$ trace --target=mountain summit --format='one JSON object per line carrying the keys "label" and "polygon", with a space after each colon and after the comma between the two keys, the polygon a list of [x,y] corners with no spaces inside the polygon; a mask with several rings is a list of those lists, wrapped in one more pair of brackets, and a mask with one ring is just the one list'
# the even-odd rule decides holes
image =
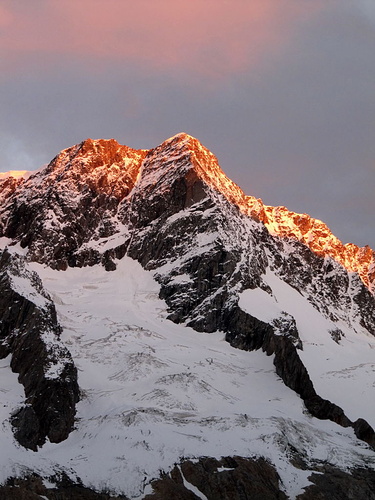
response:
{"label": "mountain summit", "polygon": [[265,206],[261,200],[247,195],[223,173],[215,156],[196,139],[182,132],[150,150],[135,150],[111,140],[87,140],[58,154],[46,167],[26,178],[0,178],[0,311],[0,356],[4,375],[2,421],[5,430],[2,445],[8,458],[2,465],[0,495],[10,494],[17,485],[27,492],[37,487],[43,497],[53,498],[67,486],[84,498],[105,498],[103,489],[120,498],[156,499],[333,498],[373,499],[375,427],[373,371],[375,342],[374,251],[341,243],[322,221],[278,207]]}
{"label": "mountain summit", "polygon": [[[331,257],[342,265],[350,272],[357,272],[364,284],[374,293],[375,270],[375,252],[369,247],[361,248],[351,243],[345,245],[335,237],[324,223],[305,214],[294,213],[283,207],[265,206],[260,199],[248,196],[221,170],[216,157],[196,139],[184,133],[179,133],[152,150],[136,150],[120,145],[114,140],[87,140],[63,151],[53,159],[47,167],[27,179],[10,177],[0,180],[0,194],[2,201],[1,235],[19,240],[22,247],[27,246],[33,259],[43,262],[43,256],[47,251],[46,260],[54,259],[59,267],[68,265],[68,254],[78,255],[83,244],[88,241],[117,234],[119,226],[112,217],[126,204],[135,186],[143,192],[144,198],[149,195],[163,197],[172,184],[181,186],[184,208],[197,201],[200,196],[205,196],[205,186],[215,190],[236,206],[245,214],[262,221],[273,235],[302,242],[318,255]],[[37,248],[39,238],[47,231],[52,238],[50,248]],[[16,200],[17,207],[11,208]],[[51,211],[47,212],[50,204]]]}

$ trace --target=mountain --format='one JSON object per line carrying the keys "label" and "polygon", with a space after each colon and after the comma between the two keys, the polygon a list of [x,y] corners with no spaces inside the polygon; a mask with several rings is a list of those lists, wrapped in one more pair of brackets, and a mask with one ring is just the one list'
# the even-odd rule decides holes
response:
{"label": "mountain", "polygon": [[172,499],[313,498],[362,499],[375,498],[374,368],[375,328],[375,253],[370,248],[341,243],[322,221],[278,207],[265,206],[262,201],[247,195],[223,173],[215,156],[194,137],[179,133],[152,150],[135,150],[111,140],[87,140],[60,153],[46,167],[27,177],[0,179],[0,268],[1,310],[0,349],[2,384],[3,459],[0,493],[7,499],[22,491],[29,498],[123,498]]}

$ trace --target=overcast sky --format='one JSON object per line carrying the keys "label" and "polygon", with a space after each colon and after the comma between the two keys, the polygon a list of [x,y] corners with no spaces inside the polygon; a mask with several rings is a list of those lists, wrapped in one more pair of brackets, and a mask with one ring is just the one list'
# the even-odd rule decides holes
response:
{"label": "overcast sky", "polygon": [[113,138],[133,148],[152,148],[179,132],[186,132],[196,137],[218,157],[221,168],[248,194],[262,198],[267,205],[283,205],[294,211],[309,214],[324,221],[342,241],[375,247],[375,0],[0,0],[0,171],[35,169],[48,162],[60,151],[87,138]]}

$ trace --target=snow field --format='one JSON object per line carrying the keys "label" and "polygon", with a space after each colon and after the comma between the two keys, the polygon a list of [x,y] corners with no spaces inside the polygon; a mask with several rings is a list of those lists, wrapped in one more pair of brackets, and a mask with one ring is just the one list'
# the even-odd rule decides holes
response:
{"label": "snow field", "polygon": [[[351,328],[343,322],[335,323],[325,318],[295,289],[276,276],[272,271],[268,270],[263,280],[272,288],[273,296],[260,289],[246,290],[242,293],[239,304],[245,311],[263,321],[268,322],[279,316],[281,311],[285,311],[295,318],[300,337],[303,343],[303,350],[298,352],[308,371],[318,394],[323,397],[342,407],[349,418],[354,421],[359,418],[365,418],[375,429],[375,339],[356,323]],[[344,335],[338,343],[333,340],[330,331],[340,328]]]}
{"label": "snow field", "polygon": [[182,459],[203,456],[265,456],[276,466],[287,494],[293,499],[308,483],[309,471],[302,471],[292,466],[287,458],[291,444],[309,460],[329,460],[342,468],[366,462],[374,463],[374,454],[355,438],[352,430],[340,428],[332,422],[320,421],[306,414],[301,399],[276,376],[271,358],[260,352],[246,352],[235,349],[225,342],[223,333],[204,334],[166,320],[166,306],[158,297],[159,289],[150,272],[144,271],[137,262],[126,257],[117,263],[117,271],[107,272],[100,266],[57,272],[34,263],[30,265],[42,277],[45,287],[55,301],[59,320],[63,328],[63,341],[70,350],[78,370],[82,397],[77,406],[77,426],[67,440],[59,444],[48,443],[36,453],[24,449],[17,445],[6,422],[10,413],[22,400],[22,388],[7,366],[8,360],[2,360],[0,369],[6,380],[6,392],[0,392],[3,427],[1,462],[2,481],[9,475],[34,470],[47,478],[62,469],[74,478],[75,473],[89,486],[99,489],[106,488],[140,500],[149,490],[148,483]]}

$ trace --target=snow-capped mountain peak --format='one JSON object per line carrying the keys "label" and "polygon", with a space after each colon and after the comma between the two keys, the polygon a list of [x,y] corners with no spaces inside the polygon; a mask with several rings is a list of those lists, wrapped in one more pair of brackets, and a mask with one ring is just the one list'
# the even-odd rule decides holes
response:
{"label": "snow-capped mountain peak", "polygon": [[[55,157],[48,166],[26,179],[10,177],[0,180],[1,210],[4,214],[0,219],[3,235],[22,240],[22,245],[30,247],[33,258],[41,259],[44,252],[33,252],[33,243],[43,228],[49,231],[60,230],[62,225],[71,227],[78,241],[73,252],[77,252],[82,244],[93,238],[109,237],[117,233],[124,222],[121,212],[127,211],[128,196],[163,198],[174,187],[173,199],[178,194],[181,206],[186,208],[206,196],[206,187],[223,196],[243,213],[261,221],[272,235],[301,242],[321,257],[330,257],[351,272],[358,273],[363,283],[374,293],[375,289],[375,252],[369,247],[360,248],[351,243],[345,245],[335,237],[324,223],[305,214],[297,214],[284,207],[265,206],[261,200],[245,194],[222,170],[216,157],[195,138],[185,133],[179,133],[165,141],[156,148],[148,150],[137,150],[121,145],[116,140],[96,140],[88,139],[77,145],[64,150]],[[68,221],[78,217],[83,222],[74,230]],[[93,208],[103,213],[99,219],[92,212]],[[27,219],[30,213],[30,221],[19,224],[18,220]],[[120,209],[120,225],[115,219]],[[86,225],[90,231],[84,235]]]}
{"label": "snow-capped mountain peak", "polygon": [[146,154],[147,150],[137,150],[121,145],[113,139],[107,140],[97,140],[87,139],[80,144],[64,150],[55,157],[45,169],[37,173],[29,182],[28,186],[41,188],[53,185],[53,189],[63,189],[75,192],[91,190],[97,194],[103,194],[121,199],[128,194],[133,187],[138,175],[142,160]]}
{"label": "snow-capped mountain peak", "polygon": [[[246,195],[223,172],[215,156],[195,138],[181,132],[151,150],[135,150],[111,140],[86,140],[59,153],[50,164],[26,179],[0,179],[0,354],[4,388],[0,387],[0,407],[3,424],[1,482],[14,475],[17,487],[32,483],[45,498],[54,498],[60,483],[80,485],[80,494],[89,487],[134,499],[160,500],[165,498],[222,500],[246,498],[287,498],[294,499],[329,498],[333,485],[355,493],[349,500],[371,499],[375,459],[374,400],[375,299],[369,290],[374,276],[374,254],[371,249],[342,244],[321,221],[278,207],[265,206],[261,200]],[[12,484],[0,488],[0,495]]]}

